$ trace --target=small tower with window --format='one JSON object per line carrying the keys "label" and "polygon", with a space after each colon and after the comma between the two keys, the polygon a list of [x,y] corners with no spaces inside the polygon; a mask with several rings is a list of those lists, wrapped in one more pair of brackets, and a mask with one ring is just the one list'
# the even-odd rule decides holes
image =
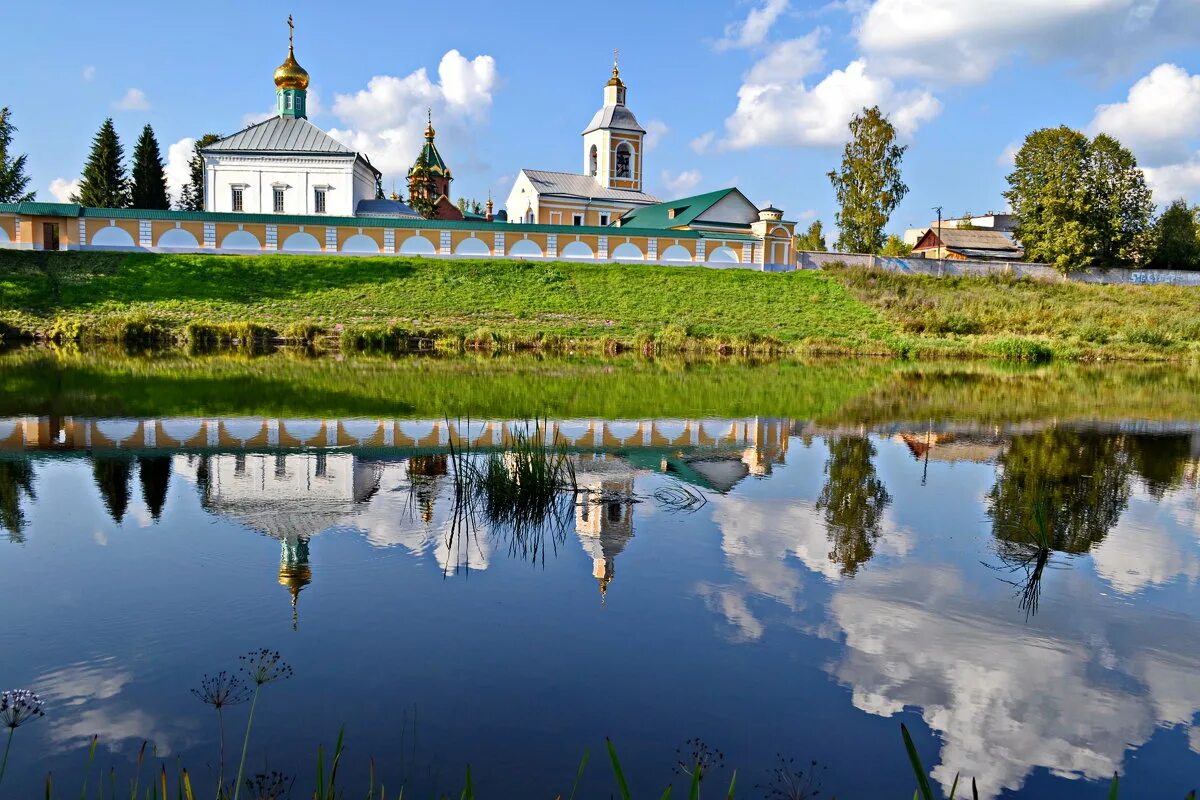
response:
{"label": "small tower with window", "polygon": [[282,117],[306,118],[306,96],[310,78],[306,70],[297,63],[294,54],[294,24],[291,14],[288,18],[289,34],[289,52],[287,58],[274,72],[274,79],[277,89],[277,113]]}
{"label": "small tower with window", "polygon": [[615,50],[611,76],[604,89],[604,105],[595,115],[583,134],[585,174],[590,175],[604,188],[642,191],[644,139],[646,133],[626,104],[626,87],[620,76]]}

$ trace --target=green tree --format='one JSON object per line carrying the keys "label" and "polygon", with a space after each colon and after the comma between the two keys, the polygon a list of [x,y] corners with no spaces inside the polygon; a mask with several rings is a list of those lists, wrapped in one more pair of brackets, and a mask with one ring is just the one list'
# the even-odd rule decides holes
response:
{"label": "green tree", "polygon": [[1196,211],[1190,208],[1184,200],[1180,199],[1171,203],[1163,212],[1155,223],[1154,234],[1154,251],[1152,259],[1153,266],[1165,269],[1200,269],[1200,237],[1196,217]]}
{"label": "green tree", "polygon": [[217,133],[206,133],[195,142],[192,156],[189,162],[189,180],[182,188],[177,203],[177,208],[181,210],[194,211],[204,211],[204,162],[200,151],[223,138]]}
{"label": "green tree", "polygon": [[892,257],[904,257],[912,254],[913,246],[906,243],[897,235],[891,233],[888,237],[880,251],[880,255]]}
{"label": "green tree", "polygon": [[[1001,542],[1018,547],[1044,546],[1051,550],[1075,554],[1083,553],[1102,541],[1127,506],[1132,468],[1130,453],[1119,438],[1103,433],[1051,428],[1035,434],[1015,437],[1006,452],[1001,456],[999,477],[989,495],[988,513],[992,517],[994,534]],[[1038,530],[1045,525],[1047,542],[1041,542]]]}
{"label": "green tree", "polygon": [[1026,139],[1016,157],[1014,170],[1008,177],[1009,189],[1004,193],[1018,219],[1015,235],[1025,248],[1027,260],[1049,263],[1064,272],[1096,266],[1111,266],[1141,259],[1152,213],[1149,190],[1132,154],[1111,137],[1099,134],[1094,141],[1065,126],[1034,131]]}
{"label": "green tree", "polygon": [[969,212],[964,212],[962,216],[955,227],[959,230],[978,230],[979,228],[973,224],[972,219],[973,219],[972,214]]}
{"label": "green tree", "polygon": [[471,214],[484,215],[484,205],[479,201],[472,198],[460,197],[456,203],[458,209],[463,215]]}
{"label": "green tree", "polygon": [[422,150],[409,173],[408,179],[409,185],[409,194],[408,205],[424,219],[431,219],[435,211],[437,199],[436,184],[434,177],[430,171],[424,150]]}
{"label": "green tree", "polygon": [[112,119],[108,118],[103,123],[94,138],[90,155],[84,169],[79,194],[71,199],[87,207],[102,208],[127,208],[129,198],[128,183],[123,162],[124,152],[114,127]]}
{"label": "green tree", "polygon": [[875,543],[879,539],[882,516],[891,499],[873,465],[874,447],[865,436],[843,436],[829,441],[829,457],[825,465],[827,480],[815,506],[824,513],[831,548],[828,558],[841,565],[844,574],[853,574],[873,556]]}
{"label": "green tree", "polygon": [[31,201],[35,199],[36,192],[26,192],[30,179],[25,173],[27,154],[10,155],[9,151],[16,128],[11,122],[9,107],[1,107],[0,112],[0,202],[10,203]]}
{"label": "green tree", "polygon": [[866,108],[849,123],[851,139],[845,146],[840,169],[828,174],[834,189],[840,209],[837,215],[837,224],[840,230],[837,246],[842,252],[877,253],[883,247],[885,239],[883,231],[892,213],[909,190],[901,178],[900,165],[907,147],[896,144],[896,131],[886,116],[876,107]]}
{"label": "green tree", "polygon": [[131,207],[138,209],[165,210],[171,208],[164,166],[159,145],[151,125],[146,124],[135,145],[131,174],[130,195]]}
{"label": "green tree", "polygon": [[822,221],[816,219],[804,233],[796,236],[794,240],[796,251],[819,252],[823,252],[827,251],[827,247],[824,234]]}

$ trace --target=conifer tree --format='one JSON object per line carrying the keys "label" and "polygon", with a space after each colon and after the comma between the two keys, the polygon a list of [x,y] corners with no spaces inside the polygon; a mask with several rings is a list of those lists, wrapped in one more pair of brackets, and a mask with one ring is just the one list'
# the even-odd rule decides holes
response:
{"label": "conifer tree", "polygon": [[35,192],[26,192],[30,179],[24,172],[27,156],[23,154],[13,157],[8,152],[13,135],[16,131],[10,120],[10,112],[8,107],[2,107],[0,111],[0,202],[10,203],[35,200]]}
{"label": "conifer tree", "polygon": [[182,187],[180,195],[177,201],[177,206],[180,210],[195,211],[204,211],[204,165],[200,150],[218,141],[222,138],[218,133],[207,133],[195,142],[192,158],[189,162],[189,181]]}
{"label": "conifer tree", "polygon": [[130,195],[132,208],[163,210],[170,208],[170,201],[163,162],[158,142],[151,126],[146,123],[136,143],[133,155]]}
{"label": "conifer tree", "polygon": [[111,118],[107,118],[93,139],[92,149],[85,167],[79,193],[71,199],[85,206],[99,208],[122,208],[128,205],[128,183],[123,162],[123,150]]}

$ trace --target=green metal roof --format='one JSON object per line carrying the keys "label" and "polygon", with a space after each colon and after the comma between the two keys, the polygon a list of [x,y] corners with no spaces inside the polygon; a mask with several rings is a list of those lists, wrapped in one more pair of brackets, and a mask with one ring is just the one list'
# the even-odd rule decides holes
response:
{"label": "green metal roof", "polygon": [[428,136],[418,158],[408,173],[410,177],[423,159],[428,170],[431,174],[448,177],[452,177],[449,169],[442,158],[432,138]]}
{"label": "green metal roof", "polygon": [[[621,227],[632,226],[643,228],[654,228],[669,229],[689,226],[700,215],[737,189],[732,187],[694,196],[682,198],[631,210],[621,217]],[[674,217],[670,214],[674,210]]]}
{"label": "green metal roof", "polygon": [[475,220],[431,220],[406,218],[342,217],[316,215],[257,214],[229,212],[205,212],[116,208],[91,208],[73,204],[31,202],[33,203],[0,204],[0,213],[45,216],[227,223],[330,226],[438,230],[487,230],[518,236],[524,232],[566,235],[596,235],[619,239],[625,236],[642,236],[672,239],[723,239],[732,241],[757,240],[753,235],[691,230],[669,230],[626,225],[615,227],[531,224]]}

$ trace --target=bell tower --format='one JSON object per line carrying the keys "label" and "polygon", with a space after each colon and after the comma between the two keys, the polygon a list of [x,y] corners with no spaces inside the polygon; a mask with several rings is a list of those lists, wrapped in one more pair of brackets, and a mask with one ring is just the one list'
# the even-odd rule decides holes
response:
{"label": "bell tower", "polygon": [[627,89],[619,74],[618,51],[614,50],[614,57],[611,76],[604,88],[604,103],[583,133],[584,155],[584,173],[591,176],[604,188],[642,191],[643,160],[645,131],[626,104]]}

